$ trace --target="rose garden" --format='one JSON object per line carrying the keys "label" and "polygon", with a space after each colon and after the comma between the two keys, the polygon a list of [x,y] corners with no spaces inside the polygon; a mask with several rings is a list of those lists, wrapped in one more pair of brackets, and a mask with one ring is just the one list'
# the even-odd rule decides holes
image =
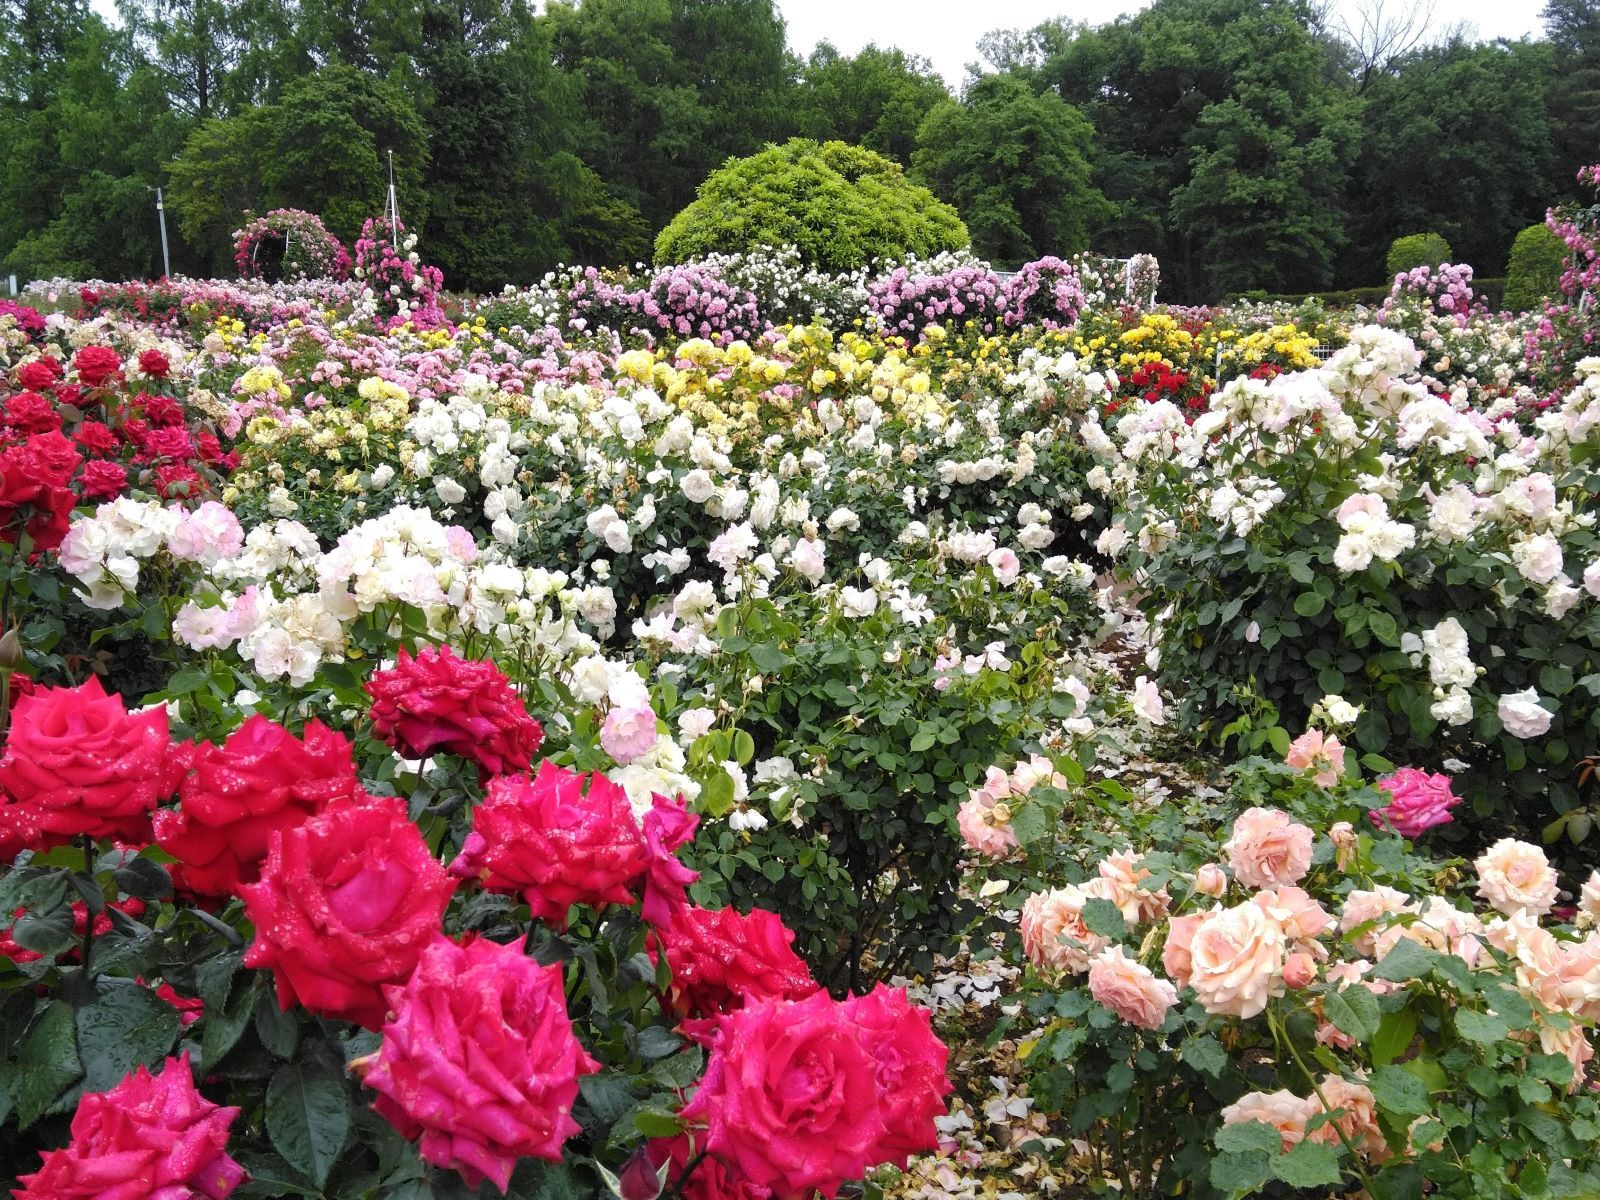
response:
{"label": "rose garden", "polygon": [[[0,310],[0,1179],[20,1200],[256,1197],[784,1200],[843,1197],[1591,1197],[1600,1195],[1600,870],[1600,353],[1600,209],[1553,205],[1545,225],[1559,261],[1544,292],[1513,311],[1450,261],[1406,264],[1370,303],[1165,304],[1156,257],[1042,256],[1004,274],[970,251],[961,219],[876,156],[836,143],[790,143],[718,171],[659,236],[655,267],[567,267],[493,295],[459,293],[395,216],[370,218],[348,248],[309,211],[252,214],[234,234],[238,279],[36,280]],[[877,249],[850,266],[795,237],[724,249],[752,180],[787,156],[828,178],[892,182],[907,210],[831,231]]]}

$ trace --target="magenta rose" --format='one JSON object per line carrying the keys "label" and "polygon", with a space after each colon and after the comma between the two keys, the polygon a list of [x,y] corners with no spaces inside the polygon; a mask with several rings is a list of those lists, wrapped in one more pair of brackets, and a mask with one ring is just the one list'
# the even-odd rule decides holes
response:
{"label": "magenta rose", "polygon": [[571,1115],[580,1077],[600,1068],[574,1036],[565,1001],[562,970],[557,964],[541,967],[525,954],[521,940],[505,945],[473,937],[460,944],[439,936],[425,949],[406,984],[385,989],[393,1015],[382,1027],[383,1041],[377,1053],[351,1065],[378,1094],[373,1107],[405,1137],[417,1141],[424,1161],[459,1172],[470,1188],[489,1178],[504,1192],[519,1157],[561,1161],[563,1143],[581,1128]]}
{"label": "magenta rose", "polygon": [[256,936],[244,959],[245,966],[272,969],[283,1010],[299,1005],[313,1012],[377,1029],[387,1013],[382,987],[402,982],[411,974],[424,948],[439,934],[443,914],[455,886],[398,799],[363,797],[359,801],[337,800],[316,817],[271,834],[269,851],[257,883],[239,888]]}
{"label": "magenta rose", "polygon": [[785,1198],[808,1196],[814,1190],[831,1199],[844,1182],[861,1178],[871,1167],[892,1157],[876,1063],[846,1006],[820,991],[801,1001],[766,1000],[719,1019],[720,1029],[703,1079],[693,1099],[679,1114],[688,1126],[704,1125],[704,1147],[738,1176]]}
{"label": "magenta rose", "polygon": [[730,907],[714,910],[687,906],[675,914],[672,923],[656,931],[655,945],[664,953],[672,976],[666,999],[670,1008],[684,1018],[705,1018],[731,1012],[761,1000],[777,998],[801,999],[819,990],[806,965],[792,949],[794,935],[774,912],[756,909],[745,915]]}
{"label": "magenta rose", "polygon": [[1453,794],[1449,777],[1443,774],[1431,774],[1412,767],[1404,767],[1378,782],[1378,788],[1390,796],[1390,803],[1383,808],[1369,811],[1369,817],[1377,828],[1391,828],[1403,837],[1414,839],[1429,829],[1453,821],[1450,810],[1461,803],[1461,799]]}
{"label": "magenta rose", "polygon": [[248,1175],[227,1152],[230,1126],[240,1110],[211,1103],[196,1091],[187,1054],[167,1060],[158,1076],[141,1066],[108,1092],[86,1094],[79,1102],[70,1125],[71,1139],[65,1148],[43,1152],[39,1171],[17,1178],[22,1187],[12,1193],[16,1200],[224,1200]]}
{"label": "magenta rose", "polygon": [[348,740],[314,719],[308,722],[302,739],[262,715],[252,715],[219,746],[201,742],[193,747],[191,771],[180,785],[180,808],[158,812],[154,821],[156,842],[182,863],[184,885],[195,893],[226,896],[257,880],[273,833],[299,824],[337,799],[353,800],[362,794]]}
{"label": "magenta rose", "polygon": [[491,780],[486,798],[473,811],[473,830],[450,869],[454,876],[476,879],[488,890],[521,894],[535,916],[564,928],[571,905],[630,904],[635,900],[629,886],[649,869],[650,859],[625,791],[602,775],[576,773],[545,760],[534,778],[510,774]]}
{"label": "magenta rose", "polygon": [[451,753],[475,762],[486,776],[528,770],[543,738],[542,726],[529,715],[507,678],[488,660],[463,660],[447,647],[425,647],[414,658],[402,647],[395,668],[374,673],[365,688],[373,700],[371,715],[375,734],[408,758],[422,758],[437,752]]}
{"label": "magenta rose", "polygon": [[151,841],[151,813],[157,803],[171,796],[183,768],[183,755],[170,743],[165,706],[131,714],[116,694],[108,696],[94,676],[77,688],[39,688],[20,700],[13,715],[4,756],[0,761],[0,789],[5,798],[0,824],[25,833],[35,846],[58,846],[84,834],[143,846]]}
{"label": "magenta rose", "polygon": [[903,1169],[910,1155],[934,1151],[939,1140],[934,1118],[947,1114],[945,1098],[953,1089],[946,1073],[949,1050],[932,1031],[929,1011],[911,1004],[904,990],[879,984],[866,996],[847,999],[842,1004],[874,1061],[887,1133],[877,1149],[881,1159]]}

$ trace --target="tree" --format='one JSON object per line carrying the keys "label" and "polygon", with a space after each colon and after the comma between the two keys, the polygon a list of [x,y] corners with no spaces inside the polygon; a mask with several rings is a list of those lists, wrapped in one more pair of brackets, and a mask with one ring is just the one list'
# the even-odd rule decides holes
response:
{"label": "tree", "polygon": [[1570,192],[1577,168],[1600,159],[1600,0],[1547,0],[1541,14],[1553,53],[1553,75],[1549,92],[1549,107],[1555,126],[1555,158],[1552,183],[1562,192]]}
{"label": "tree", "polygon": [[793,65],[786,51],[783,22],[769,0],[572,0],[555,0],[547,10],[555,62],[579,85],[577,137],[585,159],[616,195],[639,211],[654,230],[687,204],[706,175],[730,156],[747,155],[788,131]]}
{"label": "tree", "polygon": [[705,181],[696,199],[660,233],[656,243],[657,262],[680,262],[716,251],[748,251],[764,246],[793,245],[806,263],[831,272],[848,271],[880,258],[926,257],[967,246],[967,232],[956,213],[925,189],[907,182],[899,165],[871,151],[837,142],[820,143],[796,138],[745,159],[732,160]]}
{"label": "tree", "polygon": [[961,103],[947,101],[930,112],[919,133],[919,146],[914,157],[914,173],[938,194],[954,203],[968,225],[977,252],[998,262],[1015,265],[1049,254],[1065,255],[1086,248],[1092,232],[1111,210],[1092,182],[1089,155],[1094,131],[1083,115],[1052,92],[1036,93],[1018,77],[994,75],[976,80]]}
{"label": "tree", "polygon": [[1348,285],[1371,284],[1393,236],[1434,229],[1453,246],[1456,261],[1471,263],[1481,276],[1499,275],[1513,234],[1541,216],[1549,201],[1553,144],[1545,103],[1550,62],[1549,47],[1531,43],[1455,44],[1416,51],[1370,84],[1361,150],[1349,181],[1351,245],[1340,273]]}
{"label": "tree", "polygon": [[795,120],[800,135],[817,140],[837,140],[864,146],[908,166],[915,148],[917,131],[927,112],[949,97],[949,91],[926,59],[907,55],[897,49],[881,49],[871,44],[852,57],[841,55],[829,42],[819,43],[801,74],[795,105]]}

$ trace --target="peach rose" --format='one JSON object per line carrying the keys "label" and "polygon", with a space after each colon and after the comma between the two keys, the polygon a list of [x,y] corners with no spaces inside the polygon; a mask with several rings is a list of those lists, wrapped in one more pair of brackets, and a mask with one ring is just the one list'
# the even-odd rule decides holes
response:
{"label": "peach rose", "polygon": [[1317,961],[1310,953],[1299,951],[1288,955],[1284,969],[1284,985],[1290,990],[1301,990],[1309,986],[1316,979]]}
{"label": "peach rose", "polygon": [[1341,872],[1348,871],[1355,861],[1358,845],[1357,837],[1353,825],[1345,820],[1334,823],[1329,829],[1329,836],[1336,850],[1336,866]]}
{"label": "peach rose", "polygon": [[1216,910],[1204,916],[1194,932],[1190,947],[1191,971],[1189,983],[1208,1013],[1246,1018],[1260,1015],[1273,995],[1282,995],[1286,947],[1284,930],[1263,908],[1250,902],[1232,908]]}
{"label": "peach rose", "polygon": [[1561,948],[1561,960],[1558,972],[1562,1008],[1587,1021],[1600,1020],[1600,934],[1592,934],[1582,943],[1565,943]]}
{"label": "peach rose", "polygon": [[1165,889],[1154,893],[1141,885],[1152,873],[1141,865],[1141,857],[1132,848],[1111,854],[1098,865],[1098,876],[1105,883],[1107,896],[1118,908],[1130,926],[1153,920],[1166,914],[1170,901]]}
{"label": "peach rose", "polygon": [[1310,1097],[1311,1108],[1314,1115],[1326,1112],[1339,1114],[1306,1135],[1309,1140],[1335,1146],[1347,1141],[1360,1152],[1374,1161],[1383,1161],[1391,1154],[1377,1121],[1375,1097],[1364,1083],[1347,1080],[1337,1075],[1325,1074],[1319,1083],[1320,1097]]}
{"label": "peach rose", "polygon": [[1573,1066],[1573,1077],[1567,1088],[1568,1093],[1575,1093],[1585,1084],[1587,1064],[1593,1059],[1595,1051],[1581,1026],[1574,1024],[1565,1029],[1557,1029],[1547,1024],[1541,1024],[1539,1031],[1541,1050],[1546,1054],[1564,1056]]}
{"label": "peach rose", "polygon": [[1511,838],[1502,838],[1475,861],[1474,865],[1479,877],[1479,894],[1500,912],[1509,916],[1524,910],[1535,916],[1545,916],[1553,908],[1557,893],[1557,876],[1540,847]]}
{"label": "peach rose", "polygon": [[1347,934],[1359,927],[1374,923],[1373,928],[1366,929],[1352,939],[1352,944],[1360,954],[1369,955],[1375,953],[1379,937],[1387,925],[1387,918],[1405,912],[1415,911],[1410,897],[1394,888],[1380,886],[1371,890],[1358,889],[1350,892],[1346,899],[1339,921],[1339,932]]}
{"label": "peach rose", "polygon": [[1578,907],[1578,923],[1580,927],[1591,928],[1600,924],[1600,870],[1595,870],[1582,887]]}
{"label": "peach rose", "polygon": [[1345,749],[1335,736],[1325,737],[1318,729],[1305,732],[1293,742],[1284,760],[1288,766],[1304,771],[1311,771],[1313,781],[1318,787],[1327,788],[1336,784],[1344,771]]}
{"label": "peach rose", "polygon": [[1083,885],[1070,885],[1047,892],[1036,893],[1025,902],[1020,919],[1020,930],[1025,952],[1030,960],[1041,969],[1056,969],[1082,973],[1088,969],[1090,958],[1110,944],[1108,939],[1090,932],[1084,924],[1082,914],[1084,903],[1091,898],[1109,898],[1103,880],[1097,879]]}
{"label": "peach rose", "polygon": [[1168,975],[1174,979],[1181,988],[1189,985],[1192,969],[1190,949],[1193,935],[1204,914],[1188,914],[1170,919],[1166,942],[1163,951],[1163,966]]}
{"label": "peach rose", "polygon": [[1128,1023],[1147,1030],[1156,1030],[1163,1026],[1167,1012],[1178,1002],[1176,988],[1127,955],[1122,946],[1110,946],[1100,952],[1090,965],[1088,975],[1089,988],[1095,1000]]}
{"label": "peach rose", "polygon": [[1482,945],[1479,939],[1484,932],[1483,923],[1474,913],[1458,909],[1443,897],[1433,896],[1423,904],[1420,919],[1409,925],[1392,924],[1377,933],[1374,952],[1380,961],[1402,938],[1410,939],[1439,952],[1451,954],[1460,958],[1470,967],[1475,967],[1481,957]]}
{"label": "peach rose", "polygon": [[965,843],[980,855],[987,858],[1002,858],[1019,845],[1009,820],[1011,811],[1002,803],[987,802],[980,790],[974,789],[969,798],[958,808],[957,819],[958,829]]}
{"label": "peach rose", "polygon": [[1225,893],[1228,883],[1227,876],[1220,866],[1214,863],[1207,863],[1198,868],[1195,874],[1195,889],[1200,894],[1212,898],[1219,898]]}
{"label": "peach rose", "polygon": [[1309,827],[1295,822],[1281,810],[1256,807],[1243,812],[1234,824],[1232,836],[1222,849],[1239,882],[1249,887],[1264,888],[1296,883],[1305,876],[1310,867],[1314,833]]}
{"label": "peach rose", "polygon": [[1222,1121],[1225,1126],[1255,1122],[1270,1126],[1278,1132],[1282,1140],[1282,1148],[1286,1152],[1306,1138],[1306,1125],[1314,1114],[1320,1110],[1313,1100],[1300,1097],[1286,1089],[1269,1093],[1250,1092],[1222,1110]]}
{"label": "peach rose", "polygon": [[1257,893],[1250,901],[1264,908],[1283,929],[1286,936],[1295,943],[1308,943],[1300,948],[1319,958],[1326,957],[1326,949],[1314,942],[1333,927],[1333,918],[1318,901],[1301,888],[1290,885]]}

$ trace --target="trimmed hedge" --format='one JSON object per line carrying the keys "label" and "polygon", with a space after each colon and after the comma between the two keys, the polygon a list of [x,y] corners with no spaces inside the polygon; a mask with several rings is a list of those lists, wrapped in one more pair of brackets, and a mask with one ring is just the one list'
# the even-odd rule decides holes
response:
{"label": "trimmed hedge", "polygon": [[837,141],[821,142],[797,138],[742,159],[731,159],[702,184],[695,199],[657,237],[654,254],[659,265],[682,262],[717,252],[748,252],[764,246],[793,245],[807,265],[836,274],[855,270],[875,260],[926,258],[967,247],[971,239],[956,210],[922,187],[908,182],[900,165],[867,149]]}
{"label": "trimmed hedge", "polygon": [[[1297,305],[1310,301],[1318,301],[1328,309],[1340,309],[1363,305],[1370,307],[1381,305],[1388,297],[1391,289],[1388,285],[1304,294],[1289,294],[1267,293],[1262,291],[1239,293],[1229,298],[1231,302],[1283,303]],[[1498,309],[1504,302],[1508,279],[1502,276],[1472,280],[1473,294],[1491,309]]]}
{"label": "trimmed hedge", "polygon": [[1390,282],[1398,275],[1419,266],[1437,267],[1444,263],[1452,261],[1452,250],[1447,240],[1437,233],[1425,232],[1396,238],[1391,244],[1386,259],[1387,276]]}
{"label": "trimmed hedge", "polygon": [[1516,237],[1510,252],[1505,293],[1505,306],[1515,311],[1527,311],[1539,306],[1541,300],[1558,292],[1568,253],[1566,245],[1554,232],[1541,223],[1524,228]]}

